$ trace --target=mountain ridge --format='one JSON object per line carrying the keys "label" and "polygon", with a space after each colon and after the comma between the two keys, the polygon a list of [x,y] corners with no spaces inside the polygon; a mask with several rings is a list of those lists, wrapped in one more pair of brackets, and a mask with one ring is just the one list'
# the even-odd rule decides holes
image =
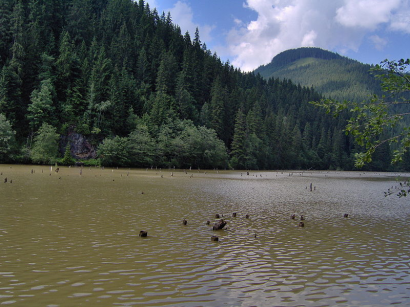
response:
{"label": "mountain ridge", "polygon": [[263,65],[256,69],[254,73],[259,74],[266,79],[272,78],[283,79],[288,79],[295,83],[303,86],[312,87],[325,96],[340,100],[348,100],[359,101],[368,100],[371,95],[381,95],[379,82],[371,72],[372,65],[365,64],[330,51],[314,47],[301,47],[303,48],[292,49],[282,52],[273,58],[269,64]]}

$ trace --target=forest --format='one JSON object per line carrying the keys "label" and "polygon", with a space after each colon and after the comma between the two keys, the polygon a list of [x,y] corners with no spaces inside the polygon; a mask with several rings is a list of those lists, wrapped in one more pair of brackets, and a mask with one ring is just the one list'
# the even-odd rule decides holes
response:
{"label": "forest", "polygon": [[275,56],[269,64],[263,65],[256,69],[254,73],[259,73],[266,79],[273,77],[282,79],[285,78],[302,85],[312,87],[324,96],[331,97],[340,101],[347,100],[359,102],[369,100],[369,97],[375,94],[379,96],[383,95],[379,78],[378,79],[373,65],[365,64],[329,51],[314,47],[304,47],[300,48],[287,50]]}
{"label": "forest", "polygon": [[[198,29],[192,39],[188,32],[182,34],[180,27],[172,22],[172,16],[152,9],[142,0],[0,0],[0,163],[12,163],[73,164],[78,159],[67,136],[74,132],[85,137],[96,150],[94,159],[81,161],[86,164],[128,167],[154,167],[241,169],[331,169],[354,170],[353,154],[361,149],[343,131],[347,117],[343,115],[334,118],[308,102],[323,98],[314,88],[298,85],[288,79],[270,78],[266,80],[259,74],[242,72],[228,62],[224,62],[201,41]],[[372,163],[365,168],[372,170],[390,170],[390,148],[386,145],[378,149]],[[403,163],[395,169],[408,169],[407,164]]]}

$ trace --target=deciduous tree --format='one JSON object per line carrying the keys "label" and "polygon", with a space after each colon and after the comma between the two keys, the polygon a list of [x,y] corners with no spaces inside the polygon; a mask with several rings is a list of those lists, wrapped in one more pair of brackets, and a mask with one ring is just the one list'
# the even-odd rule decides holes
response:
{"label": "deciduous tree", "polygon": [[12,128],[12,127],[10,123],[3,114],[0,113],[0,163],[10,162],[12,160],[11,153],[13,152],[13,148],[15,140],[15,132]]}
{"label": "deciduous tree", "polygon": [[[402,59],[398,61],[391,61],[385,60],[380,65],[376,65],[373,70],[382,81],[382,88],[386,95],[381,96],[373,96],[369,102],[363,102],[359,103],[350,101],[344,101],[342,102],[331,99],[324,99],[318,102],[313,102],[313,104],[323,107],[327,113],[333,113],[334,116],[338,116],[342,112],[349,111],[351,115],[344,130],[353,136],[357,144],[361,146],[362,150],[355,155],[356,158],[355,167],[363,167],[366,163],[370,163],[377,148],[385,143],[394,144],[396,148],[393,153],[392,163],[401,161],[405,153],[409,150],[410,144],[410,126],[403,124],[405,119],[410,113],[406,111],[401,112],[397,112],[397,106],[401,104],[407,104],[410,102],[405,94],[410,91],[410,80],[409,71],[410,59],[406,60]],[[392,134],[393,128],[401,127]]]}
{"label": "deciduous tree", "polygon": [[47,123],[43,123],[39,129],[34,139],[34,144],[31,151],[31,158],[34,163],[45,164],[53,164],[58,154],[58,142],[60,137],[58,133],[56,132],[56,128]]}

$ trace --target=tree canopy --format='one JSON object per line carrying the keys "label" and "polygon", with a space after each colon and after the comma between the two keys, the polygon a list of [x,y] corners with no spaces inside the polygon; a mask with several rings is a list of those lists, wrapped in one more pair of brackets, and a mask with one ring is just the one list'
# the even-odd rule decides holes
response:
{"label": "tree canopy", "polygon": [[393,148],[391,163],[403,162],[410,147],[410,123],[409,119],[410,111],[409,101],[410,85],[410,78],[409,71],[410,59],[405,60],[403,59],[396,61],[385,60],[381,64],[374,67],[373,71],[381,81],[381,87],[386,95],[380,96],[374,95],[370,101],[366,102],[338,101],[331,99],[324,99],[319,102],[313,103],[324,108],[327,113],[332,113],[335,117],[348,110],[351,116],[348,120],[345,129],[346,133],[351,134],[358,145],[360,145],[360,150],[355,155],[355,167],[362,167],[366,164],[371,163],[377,155],[377,151],[384,151],[385,158],[390,156],[389,146]]}

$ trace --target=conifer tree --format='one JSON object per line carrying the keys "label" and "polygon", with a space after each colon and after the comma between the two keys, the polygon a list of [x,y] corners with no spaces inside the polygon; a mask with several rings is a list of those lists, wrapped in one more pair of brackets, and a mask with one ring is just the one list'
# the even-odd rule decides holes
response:
{"label": "conifer tree", "polygon": [[237,168],[241,168],[245,167],[245,161],[246,155],[245,151],[246,133],[246,121],[245,116],[242,111],[242,109],[239,109],[236,114],[235,125],[234,135],[231,148],[231,163],[232,167]]}
{"label": "conifer tree", "polygon": [[224,124],[224,119],[225,103],[227,99],[227,89],[223,86],[219,77],[217,77],[214,82],[212,86],[211,95],[210,109],[211,127],[213,129],[217,132],[218,137],[223,139],[224,135],[224,130],[223,132]]}
{"label": "conifer tree", "polygon": [[0,3],[0,39],[0,67],[2,67],[5,63],[10,54],[9,47],[12,42],[11,22],[11,18],[13,7],[13,0],[2,0]]}

